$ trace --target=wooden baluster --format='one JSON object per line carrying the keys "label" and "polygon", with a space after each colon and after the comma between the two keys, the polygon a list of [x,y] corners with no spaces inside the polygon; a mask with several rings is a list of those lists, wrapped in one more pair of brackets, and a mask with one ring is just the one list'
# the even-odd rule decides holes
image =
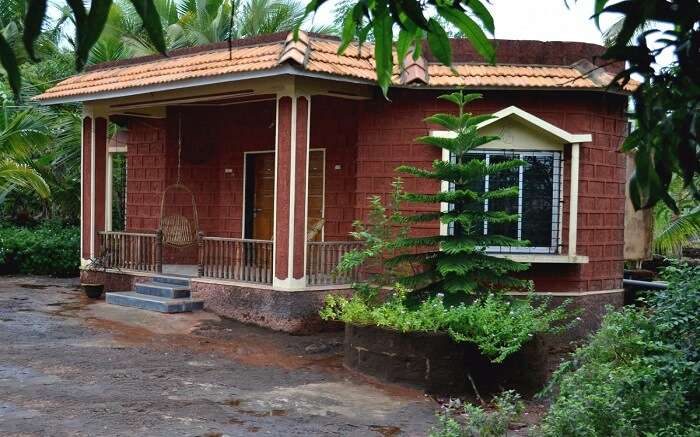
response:
{"label": "wooden baluster", "polygon": [[231,258],[230,254],[231,250],[231,242],[226,240],[224,248],[225,276],[227,280],[231,278]]}
{"label": "wooden baluster", "polygon": [[250,244],[249,242],[245,242],[243,243],[244,249],[244,267],[245,265],[243,280],[245,281],[249,281],[250,279],[250,274],[251,270],[250,261],[251,253]]}
{"label": "wooden baluster", "polygon": [[198,277],[204,276],[204,233],[200,231],[197,234],[197,246],[198,252],[197,261],[198,259],[197,273]]}
{"label": "wooden baluster", "polygon": [[219,243],[219,254],[218,252],[219,260],[220,271],[219,276],[220,278],[224,278],[224,258],[223,254],[224,248],[224,242],[220,240]]}
{"label": "wooden baluster", "polygon": [[245,257],[244,253],[245,251],[243,242],[236,242],[237,252],[237,275],[236,280],[243,280],[245,267],[244,265]]}
{"label": "wooden baluster", "polygon": [[267,271],[268,273],[267,278],[267,282],[272,285],[273,279],[273,254],[274,250],[273,243],[269,242],[271,243],[266,243],[267,249],[268,260],[267,261]]}
{"label": "wooden baluster", "polygon": [[314,285],[315,271],[316,271],[315,264],[315,245],[309,242],[308,253],[309,258],[308,261],[308,277],[307,281],[310,285]]}
{"label": "wooden baluster", "polygon": [[155,256],[156,260],[156,273],[162,273],[162,255],[163,235],[162,230],[158,229],[156,236],[156,248],[155,252],[156,252]]}
{"label": "wooden baluster", "polygon": [[155,248],[156,244],[156,239],[155,237],[151,237],[150,248],[151,264],[150,268],[151,272],[156,270],[155,265],[156,267],[156,252]]}

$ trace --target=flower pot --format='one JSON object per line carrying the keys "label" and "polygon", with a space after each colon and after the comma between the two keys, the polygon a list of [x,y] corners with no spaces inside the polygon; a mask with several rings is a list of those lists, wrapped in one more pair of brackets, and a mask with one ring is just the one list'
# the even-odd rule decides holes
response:
{"label": "flower pot", "polygon": [[104,284],[80,284],[87,297],[92,299],[96,299],[100,298],[104,290]]}

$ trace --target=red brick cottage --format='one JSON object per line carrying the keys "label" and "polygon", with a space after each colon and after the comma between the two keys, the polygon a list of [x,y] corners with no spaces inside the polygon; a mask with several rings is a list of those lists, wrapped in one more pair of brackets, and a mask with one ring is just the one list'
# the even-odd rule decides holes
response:
{"label": "red brick cottage", "polygon": [[[433,147],[415,144],[413,139],[434,129],[422,120],[435,112],[454,109],[435,97],[458,87],[485,95],[471,106],[472,113],[493,112],[497,117],[479,128],[484,132],[502,137],[478,151],[492,161],[515,154],[530,163],[509,181],[522,187],[520,197],[504,207],[522,213],[519,223],[502,231],[534,243],[529,249],[489,248],[502,256],[533,263],[527,277],[534,280],[538,292],[571,297],[596,315],[603,304],[622,302],[625,157],[617,151],[627,131],[627,90],[609,86],[613,74],[594,65],[603,49],[596,45],[566,42],[497,41],[497,65],[486,65],[463,40],[454,40],[455,72],[427,57],[409,61],[396,73],[387,100],[376,87],[372,46],[352,47],[339,56],[337,39],[302,33],[296,42],[288,35],[278,34],[224,44],[175,51],[168,57],[152,56],[96,66],[53,87],[36,99],[47,104],[82,102],[84,109],[82,159],[82,261],[106,254],[110,289],[125,290],[159,272],[188,274],[194,295],[203,298],[207,307],[222,314],[289,332],[313,329],[322,296],[330,290],[345,290],[354,277],[329,274],[339,256],[354,246],[348,235],[353,221],[367,216],[369,195],[389,193],[396,166],[406,163],[428,167],[434,159],[450,159]],[[127,158],[125,230],[112,227],[112,156],[124,152]],[[183,217],[199,235],[186,234],[182,249],[166,243],[173,238],[171,216]],[[405,180],[406,189],[431,192],[438,188],[410,178]],[[108,140],[108,122],[124,128]],[[435,233],[440,224],[432,223],[415,232]],[[184,187],[163,195],[179,179]]]}

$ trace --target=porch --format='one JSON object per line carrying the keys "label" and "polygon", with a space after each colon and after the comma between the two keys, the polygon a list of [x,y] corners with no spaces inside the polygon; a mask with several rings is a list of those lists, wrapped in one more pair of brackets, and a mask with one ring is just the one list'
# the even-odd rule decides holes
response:
{"label": "porch", "polygon": [[[345,288],[359,278],[359,272],[335,272],[335,268],[344,254],[360,246],[349,237],[353,221],[364,214],[356,203],[357,105],[364,89],[346,90],[342,98],[318,89],[323,83],[290,78],[264,82],[252,81],[231,85],[215,94],[199,89],[152,101],[124,99],[86,107],[83,130],[83,174],[82,255],[84,265],[98,257],[108,272],[174,274],[245,286],[253,285],[288,291],[338,286]],[[172,219],[184,226],[184,241],[173,241]]]}
{"label": "porch", "polygon": [[[274,242],[270,240],[260,240],[233,238],[197,236],[197,264],[163,264],[163,239],[162,232],[145,233],[109,231],[99,233],[104,266],[109,271],[138,272],[213,279],[234,282],[273,285],[273,264]],[[348,285],[360,279],[360,271],[339,272],[335,269],[344,254],[360,247],[360,243],[352,241],[307,241],[306,286]]]}

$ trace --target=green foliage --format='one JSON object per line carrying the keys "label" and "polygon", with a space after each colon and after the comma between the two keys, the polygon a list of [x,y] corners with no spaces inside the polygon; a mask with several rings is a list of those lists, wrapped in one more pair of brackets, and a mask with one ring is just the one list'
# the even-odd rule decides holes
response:
{"label": "green foliage", "polygon": [[426,299],[417,306],[408,306],[406,299],[406,290],[398,284],[393,293],[381,303],[375,303],[374,298],[379,292],[375,289],[370,292],[358,293],[348,299],[341,296],[327,295],[325,305],[320,314],[324,320],[336,320],[359,325],[370,325],[393,329],[403,332],[447,332],[455,341],[475,343],[484,355],[488,357],[494,362],[501,362],[508,356],[518,350],[536,334],[558,332],[568,328],[567,320],[570,316],[566,310],[568,301],[550,310],[549,300],[531,295],[524,298],[509,299],[498,294],[489,294],[468,304],[462,303],[452,306],[446,305],[441,295]]}
{"label": "green foliage", "polygon": [[[303,22],[304,10],[304,3],[299,0],[214,0],[196,1],[174,0],[155,0],[154,3],[158,11],[160,24],[164,30],[164,42],[168,50],[226,41],[230,38],[234,39],[285,31],[290,31],[299,23]],[[158,48],[151,41],[131,1],[124,0],[116,0],[112,5],[103,33],[90,52],[88,63],[92,64],[158,53]],[[324,32],[327,28],[311,26],[311,31]]]}
{"label": "green foliage", "polygon": [[[393,264],[385,264],[384,260],[394,256],[398,253],[394,246],[395,242],[406,238],[410,229],[407,225],[405,217],[400,212],[403,194],[403,183],[401,178],[397,178],[392,184],[392,192],[388,202],[385,206],[380,196],[373,196],[369,198],[370,206],[367,222],[357,221],[353,223],[354,230],[349,234],[355,239],[364,243],[361,249],[351,251],[344,255],[336,269],[340,271],[352,271],[362,267],[373,275],[367,281],[376,286],[394,285],[397,277],[407,273],[404,266]],[[370,288],[367,284],[355,284],[356,291],[365,292]]]}
{"label": "green foliage", "polygon": [[485,437],[501,437],[507,435],[509,424],[518,419],[524,411],[525,406],[516,391],[508,390],[493,398],[489,409],[467,403],[463,405],[459,400],[451,401],[438,416],[439,428],[431,430],[430,437],[470,437],[474,436]]}
{"label": "green foliage", "polygon": [[[700,29],[700,3],[696,1],[676,0],[655,1],[647,0],[629,0],[621,2],[610,0],[596,0],[596,17],[603,13],[622,14],[623,18],[616,30],[610,46],[604,55],[607,59],[626,62],[627,69],[616,77],[626,82],[634,75],[642,76],[643,82],[633,94],[635,127],[623,145],[623,150],[635,152],[636,170],[630,182],[630,196],[636,208],[650,207],[661,201],[676,212],[680,213],[674,200],[668,193],[674,174],[693,192],[696,200],[700,200],[700,190],[696,177],[700,172],[700,146],[698,142],[698,132],[700,128]],[[669,68],[654,70],[654,64],[662,53],[673,53],[675,60]],[[663,32],[657,28],[659,23],[664,23],[670,30]]]}
{"label": "green foliage", "polygon": [[555,394],[553,403],[541,426],[541,432],[547,436],[628,436],[632,435],[677,436],[700,436],[700,307],[700,267],[670,267],[664,276],[669,282],[668,290],[658,292],[648,298],[648,309],[625,308],[619,311],[610,311],[605,317],[599,331],[592,336],[588,344],[580,348],[554,374],[549,392]]}
{"label": "green foliage", "polygon": [[45,144],[48,139],[48,133],[44,121],[29,109],[17,111],[13,108],[8,108],[3,101],[0,110],[0,193],[7,192],[16,188],[32,191],[42,198],[47,198],[50,194],[50,188],[42,176],[33,165],[32,156],[35,147]]}
{"label": "green foliage", "polygon": [[[654,247],[655,253],[680,257],[684,246],[691,245],[694,240],[700,239],[700,207],[691,190],[684,186],[681,177],[674,176],[668,190],[669,194],[673,199],[679,211],[680,215],[671,210],[664,204],[657,204],[654,208]],[[700,181],[700,176],[696,177]]]}
{"label": "green foliage", "polygon": [[11,274],[15,273],[28,274],[49,275],[63,277],[78,275],[80,234],[78,228],[70,226],[66,227],[53,223],[45,223],[36,228],[0,227],[0,274]]}
{"label": "green foliage", "polygon": [[526,270],[529,265],[489,255],[485,249],[490,246],[522,246],[528,243],[493,233],[484,236],[484,223],[497,224],[517,221],[518,215],[492,209],[484,211],[483,204],[488,199],[515,197],[518,193],[517,186],[485,192],[478,186],[486,175],[495,176],[525,164],[519,160],[510,160],[491,164],[471,152],[478,147],[492,141],[498,137],[479,135],[477,128],[480,123],[491,118],[490,115],[473,116],[464,110],[468,103],[482,96],[478,94],[465,94],[460,91],[439,97],[457,106],[457,114],[437,114],[427,118],[427,122],[440,126],[452,133],[454,137],[428,136],[417,138],[418,142],[449,151],[454,158],[450,161],[435,160],[431,170],[404,165],[397,168],[399,172],[430,180],[437,180],[449,183],[454,189],[433,194],[403,193],[402,199],[410,202],[432,204],[437,211],[441,202],[451,204],[451,210],[432,213],[420,213],[404,217],[407,223],[436,221],[454,228],[452,235],[421,237],[402,236],[388,243],[390,247],[403,252],[385,262],[389,266],[409,263],[413,273],[400,277],[398,281],[412,289],[416,297],[446,293],[448,302],[461,302],[468,296],[495,290],[503,291],[528,288],[528,282],[512,277],[513,272]]}
{"label": "green foliage", "polygon": [[[493,18],[481,0],[473,0],[466,2],[448,2],[433,0],[422,2],[415,0],[377,0],[373,1],[352,1],[344,3],[336,9],[336,14],[342,14],[337,20],[337,26],[341,28],[342,44],[338,52],[342,53],[355,38],[361,44],[370,39],[373,41],[377,76],[379,85],[386,94],[390,85],[395,58],[391,55],[395,47],[399,64],[412,51],[414,58],[420,56],[423,41],[427,41],[433,55],[442,63],[449,66],[452,62],[452,53],[449,37],[452,28],[458,29],[459,33],[468,39],[478,53],[490,62],[495,62],[495,49],[486,33],[494,34],[495,28]],[[311,0],[306,9],[306,15],[314,13],[328,0]],[[398,39],[394,47],[394,29],[398,29]],[[437,11],[437,17],[433,17],[432,11]]]}

